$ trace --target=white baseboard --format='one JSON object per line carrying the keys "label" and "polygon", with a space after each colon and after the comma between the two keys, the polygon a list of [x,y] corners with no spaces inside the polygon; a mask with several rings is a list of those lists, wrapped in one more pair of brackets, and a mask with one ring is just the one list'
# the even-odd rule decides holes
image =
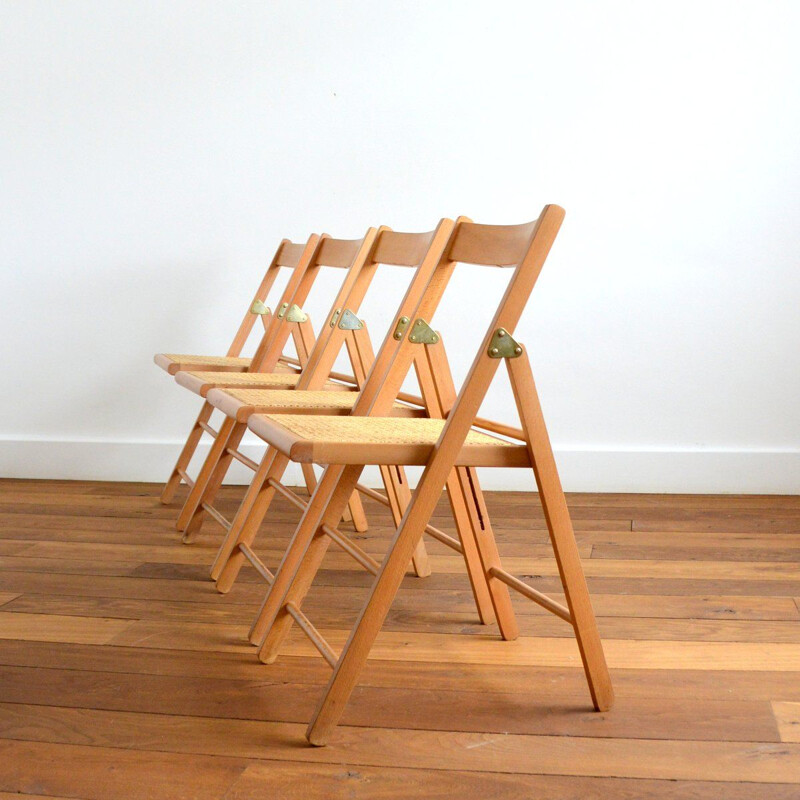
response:
{"label": "white baseboard", "polygon": [[[608,492],[731,493],[800,494],[800,451],[796,450],[668,450],[664,449],[618,450],[589,450],[566,449],[555,452],[565,489],[569,491]],[[0,437],[0,477],[19,478],[164,482],[180,449],[180,442],[146,441],[39,440]],[[485,489],[530,490],[534,487],[532,475],[524,470],[481,469],[481,482]],[[251,473],[239,463],[228,477],[230,483],[247,483]],[[246,455],[257,460],[263,451],[259,444],[245,444],[241,448]],[[301,474],[297,465],[290,465],[287,484],[302,484]],[[365,484],[376,486],[379,481],[377,470],[370,468],[365,474]]]}

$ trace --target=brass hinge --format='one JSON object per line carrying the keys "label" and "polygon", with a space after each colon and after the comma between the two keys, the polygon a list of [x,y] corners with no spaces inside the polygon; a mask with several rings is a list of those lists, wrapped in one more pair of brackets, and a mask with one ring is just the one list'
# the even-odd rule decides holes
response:
{"label": "brass hinge", "polygon": [[344,309],[338,327],[343,330],[358,330],[363,329],[364,325],[363,321],[359,319],[355,314],[348,309]]}
{"label": "brass hinge", "polygon": [[302,323],[307,321],[308,317],[297,304],[293,304],[286,314],[286,321],[294,323]]}
{"label": "brass hinge", "polygon": [[257,315],[266,315],[271,314],[270,308],[265,305],[260,299],[255,299],[250,309],[250,313]]}
{"label": "brass hinge", "polygon": [[336,309],[332,315],[330,322],[330,327],[333,328],[336,326],[337,319],[338,319],[341,313],[341,309]]}
{"label": "brass hinge", "polygon": [[488,354],[490,358],[514,358],[518,357],[522,354],[523,350],[522,346],[517,342],[513,338],[504,328],[498,328],[495,332],[490,342],[488,350]]}
{"label": "brass hinge", "polygon": [[276,316],[280,319],[283,318],[284,314],[285,314],[289,304],[288,302],[284,302],[280,307],[278,311]]}
{"label": "brass hinge", "polygon": [[413,343],[428,344],[436,344],[439,340],[439,336],[429,325],[424,319],[420,318],[415,321],[411,329],[409,336],[409,341]]}
{"label": "brass hinge", "polygon": [[400,340],[409,324],[410,320],[407,316],[402,316],[398,321],[397,325],[393,334],[393,338],[396,340]]}

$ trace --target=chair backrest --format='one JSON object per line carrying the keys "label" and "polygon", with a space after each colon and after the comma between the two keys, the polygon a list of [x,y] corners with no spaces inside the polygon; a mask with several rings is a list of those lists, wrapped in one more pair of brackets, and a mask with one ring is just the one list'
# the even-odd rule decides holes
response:
{"label": "chair backrest", "polygon": [[[298,266],[287,283],[276,309],[273,322],[251,361],[250,371],[265,372],[273,371],[282,355],[287,341],[292,332],[294,323],[287,319],[287,313],[295,304],[300,310],[308,297],[322,267],[330,267],[347,270],[343,279],[342,288],[350,285],[360,271],[362,264],[358,257],[366,240],[374,237],[374,229],[370,228],[363,239],[352,240],[336,239],[326,234],[310,237],[301,255]],[[312,352],[319,347],[315,344]]]}
{"label": "chair backrest", "polygon": [[355,260],[361,266],[357,271],[351,270],[336,297],[320,333],[318,340],[305,371],[306,379],[301,378],[297,389],[316,389],[321,387],[351,331],[354,319],[372,284],[378,268],[381,264],[399,267],[418,268],[422,262],[433,238],[435,231],[419,233],[396,232],[382,225],[376,232],[373,228],[364,239]]}
{"label": "chair backrest", "polygon": [[[529,225],[508,229],[507,238],[495,242],[495,256],[512,257],[504,266],[514,266],[514,272],[476,354],[475,358],[443,428],[440,445],[446,438],[461,446],[475,419],[491,382],[502,360],[499,343],[505,337],[513,338],[514,332],[565,216],[564,208],[552,204],[545,207],[537,220]],[[467,238],[463,247],[458,247],[458,235],[449,256],[459,255],[457,260],[485,264],[488,250],[477,241],[482,232],[474,225],[467,229]],[[493,229],[487,229],[485,240],[497,236]],[[528,227],[527,242],[522,239],[523,232],[518,229]]]}
{"label": "chair backrest", "polygon": [[510,281],[448,419],[446,430],[456,417],[459,422],[469,418],[464,437],[473,422],[500,360],[489,355],[489,344],[499,326],[512,334],[560,226],[565,212],[559,206],[547,205],[535,221],[515,226],[493,226],[476,224],[466,218],[460,218],[455,222],[443,220],[436,232],[442,235],[436,246],[431,247],[396,316],[394,328],[389,330],[353,411],[357,415],[382,415],[389,412],[415,356],[415,348],[424,343],[424,338],[413,334],[417,320],[421,320],[425,330],[437,307],[458,262],[514,268]]}
{"label": "chair backrest", "polygon": [[[383,226],[378,229],[370,228],[361,240],[339,240],[323,235],[317,247],[308,260],[308,264],[287,305],[302,306],[321,267],[347,267],[347,272],[322,326],[297,386],[298,389],[314,390],[322,387],[328,377],[341,350],[352,331],[351,324],[371,286],[380,264],[419,269],[431,247],[436,231],[416,233],[397,232]],[[272,337],[261,355],[259,370],[267,369],[263,364],[273,364],[280,356],[290,333],[292,323],[284,317],[277,321]]]}
{"label": "chair backrest", "polygon": [[289,268],[296,272],[302,257],[305,245],[300,243],[294,243],[287,239],[283,239],[279,244],[271,261],[264,275],[228,349],[226,356],[238,357],[252,332],[256,317],[260,316],[264,324],[265,334],[268,334],[273,317],[265,305],[269,294],[282,268]]}

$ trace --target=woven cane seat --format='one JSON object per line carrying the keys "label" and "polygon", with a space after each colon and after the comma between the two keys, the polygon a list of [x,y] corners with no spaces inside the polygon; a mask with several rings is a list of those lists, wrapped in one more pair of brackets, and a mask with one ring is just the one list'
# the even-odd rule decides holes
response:
{"label": "woven cane seat", "polygon": [[250,366],[250,358],[175,354],[156,354],[153,361],[172,376],[183,369],[204,369],[222,371],[242,372]]}
{"label": "woven cane seat", "polygon": [[[216,356],[181,354],[156,354],[153,361],[169,374],[173,375],[182,370],[196,370],[243,372],[249,368],[252,359],[244,357]],[[292,372],[291,368],[279,362],[276,366],[275,372]]]}
{"label": "woven cane seat", "polygon": [[[248,427],[259,436],[295,461],[303,463],[336,464],[374,464],[423,465],[427,463],[440,436],[445,421],[427,418],[326,416],[292,414],[253,414],[248,421]],[[469,433],[455,464],[467,466],[502,466],[515,467],[530,466],[527,448],[524,444],[512,443],[473,429]]]}
{"label": "woven cane seat", "polygon": [[[350,413],[358,397],[358,392],[320,390],[316,391],[302,390],[242,389],[228,387],[224,389],[212,389],[207,396],[208,402],[233,419],[244,423],[253,413],[346,415]],[[404,416],[421,416],[425,413],[423,409],[396,402],[391,415]]]}
{"label": "woven cane seat", "polygon": [[[184,370],[178,372],[175,377],[176,382],[205,398],[212,388],[227,387],[239,387],[273,389],[293,389],[300,377],[300,372],[252,372],[242,373],[207,371],[188,371]],[[326,383],[326,388],[347,391],[353,388],[330,381]]]}

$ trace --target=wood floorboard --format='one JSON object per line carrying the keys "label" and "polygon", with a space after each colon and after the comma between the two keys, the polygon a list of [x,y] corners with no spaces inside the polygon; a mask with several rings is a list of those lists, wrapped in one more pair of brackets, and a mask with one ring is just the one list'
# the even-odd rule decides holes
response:
{"label": "wood floorboard", "polygon": [[[784,800],[800,794],[800,496],[568,495],[578,542],[614,681],[618,703],[607,713],[592,712],[571,628],[535,605],[515,601],[522,636],[515,642],[501,642],[494,626],[479,625],[461,558],[430,540],[433,576],[406,579],[330,747],[308,748],[302,733],[330,672],[311,645],[295,631],[275,665],[261,665],[244,636],[266,588],[250,569],[226,597],[216,593],[207,570],[220,539],[219,527],[210,522],[191,548],[181,545],[173,524],[180,504],[161,506],[155,484],[0,479],[0,798],[103,800],[107,798],[460,798],[707,798]],[[563,602],[538,498],[530,492],[488,493],[487,504],[506,568]],[[373,579],[340,551],[331,551],[304,608],[338,651]],[[276,566],[299,515],[281,498],[255,546],[269,564]],[[384,552],[392,532],[385,509],[366,499],[370,531],[355,538],[375,558]],[[243,487],[223,487],[219,508],[232,516]],[[436,509],[434,524],[454,532],[445,500]]]}
{"label": "wood floorboard", "polygon": [[[201,659],[192,651],[0,640],[0,664],[107,672],[257,680],[263,683],[304,683],[322,686],[329,678],[329,667],[320,659],[284,656],[266,671],[255,659],[243,659],[235,652],[205,652]],[[547,698],[584,699],[585,686],[581,672],[571,668],[506,666],[501,670],[487,670],[482,665],[399,661],[370,661],[362,675],[361,686],[395,687],[409,685],[434,690],[512,693],[524,685],[527,692],[542,690]],[[629,698],[693,698],[713,700],[728,700],[734,696],[743,700],[770,701],[777,697],[790,701],[800,701],[800,671],[774,672],[741,672],[725,670],[661,670],[656,674],[646,670],[616,669],[613,676],[617,694]]]}
{"label": "wood floorboard", "polygon": [[[710,612],[707,618],[700,618],[705,609],[683,609],[663,609],[658,626],[654,626],[650,609],[637,605],[635,596],[626,607],[619,606],[610,610],[619,612],[611,616],[604,616],[602,603],[594,603],[601,632],[607,638],[720,641],[800,642],[800,628],[796,606],[792,602],[787,614],[778,614],[778,620],[762,615],[736,617],[734,608],[726,616]],[[173,602],[157,600],[104,598],[56,595],[27,594],[18,596],[0,607],[0,611],[136,620],[195,623],[201,617],[206,623],[247,625],[251,620],[258,602],[221,604],[210,596],[203,602]],[[416,631],[479,635],[487,631],[477,620],[471,596],[463,592],[456,601],[451,594],[433,593],[427,608],[414,593],[405,592],[390,611],[384,629],[391,631]],[[572,637],[571,629],[556,618],[520,599],[515,605],[521,633],[525,636]],[[320,624],[333,628],[344,619],[355,619],[362,598],[355,594],[348,603],[332,602],[318,591],[304,603],[304,609]],[[663,602],[672,598],[657,598]]]}
{"label": "wood floorboard", "polygon": [[270,762],[249,765],[225,796],[224,800],[262,800],[266,797],[279,797],[283,800],[321,800],[333,797],[346,797],[352,800],[378,800],[401,797],[414,799],[461,800],[518,800],[522,797],[540,800],[601,800],[605,798],[628,800],[656,797],[662,800],[708,800],[712,798],[732,800],[796,800],[796,785],[738,784],[706,782],[532,775],[390,768],[379,769],[318,764],[290,764]]}
{"label": "wood floorboard", "polygon": [[784,702],[772,702],[773,711],[778,725],[780,737],[782,741],[791,742],[800,742],[800,703],[796,702]]}
{"label": "wood floorboard", "polygon": [[306,724],[88,709],[4,703],[0,706],[0,737],[13,740],[112,747],[141,751],[198,754],[252,759],[269,758],[316,763],[346,763],[377,767],[414,767],[532,774],[646,778],[729,782],[796,783],[800,769],[800,744],[780,742],[714,741],[591,736],[537,735],[486,732],[436,731],[340,725],[330,747],[308,748],[304,734]]}
{"label": "wood floorboard", "polygon": [[[367,727],[531,734],[717,740],[723,737],[730,741],[789,741],[780,735],[772,705],[766,701],[724,701],[682,698],[665,705],[661,698],[623,698],[613,713],[598,715],[583,698],[551,691],[546,687],[532,687],[510,692],[363,686],[357,689],[343,717],[344,724]],[[276,721],[301,723],[310,719],[316,700],[316,692],[310,691],[308,684],[268,683],[264,681],[173,676],[152,676],[24,667],[0,667],[6,702],[79,708],[257,720],[267,717]],[[381,716],[376,719],[375,708],[381,708]],[[792,718],[787,711],[782,719]]]}
{"label": "wood floorboard", "polygon": [[[130,597],[122,594],[132,583],[128,580],[120,586],[107,589],[109,595],[89,596],[81,593],[82,584],[71,586],[72,594],[49,594],[31,589],[27,594],[7,593],[0,600],[8,606],[5,610],[22,611],[33,613],[56,613],[138,619],[184,619],[197,621],[199,610],[206,621],[249,621],[252,610],[261,594],[256,585],[251,585],[249,594],[236,591],[228,596],[229,601],[221,605],[205,583],[201,585],[207,596],[192,601],[142,597],[132,592]],[[792,598],[763,597],[712,596],[692,598],[673,595],[609,595],[595,594],[592,599],[596,614],[601,621],[615,616],[633,619],[752,621],[800,621],[800,610]],[[474,602],[470,590],[459,590],[418,592],[409,589],[400,594],[392,610],[399,622],[404,615],[413,615],[409,622],[435,619],[439,624],[451,620],[460,621],[468,614],[469,623],[476,623]],[[363,600],[359,593],[338,594],[313,592],[306,601],[313,608],[344,615],[357,613]],[[550,618],[548,612],[535,604],[518,602],[515,609],[519,617],[535,617],[537,626]],[[551,596],[563,603],[565,599],[562,593],[552,591]],[[747,629],[757,636],[757,625]]]}

